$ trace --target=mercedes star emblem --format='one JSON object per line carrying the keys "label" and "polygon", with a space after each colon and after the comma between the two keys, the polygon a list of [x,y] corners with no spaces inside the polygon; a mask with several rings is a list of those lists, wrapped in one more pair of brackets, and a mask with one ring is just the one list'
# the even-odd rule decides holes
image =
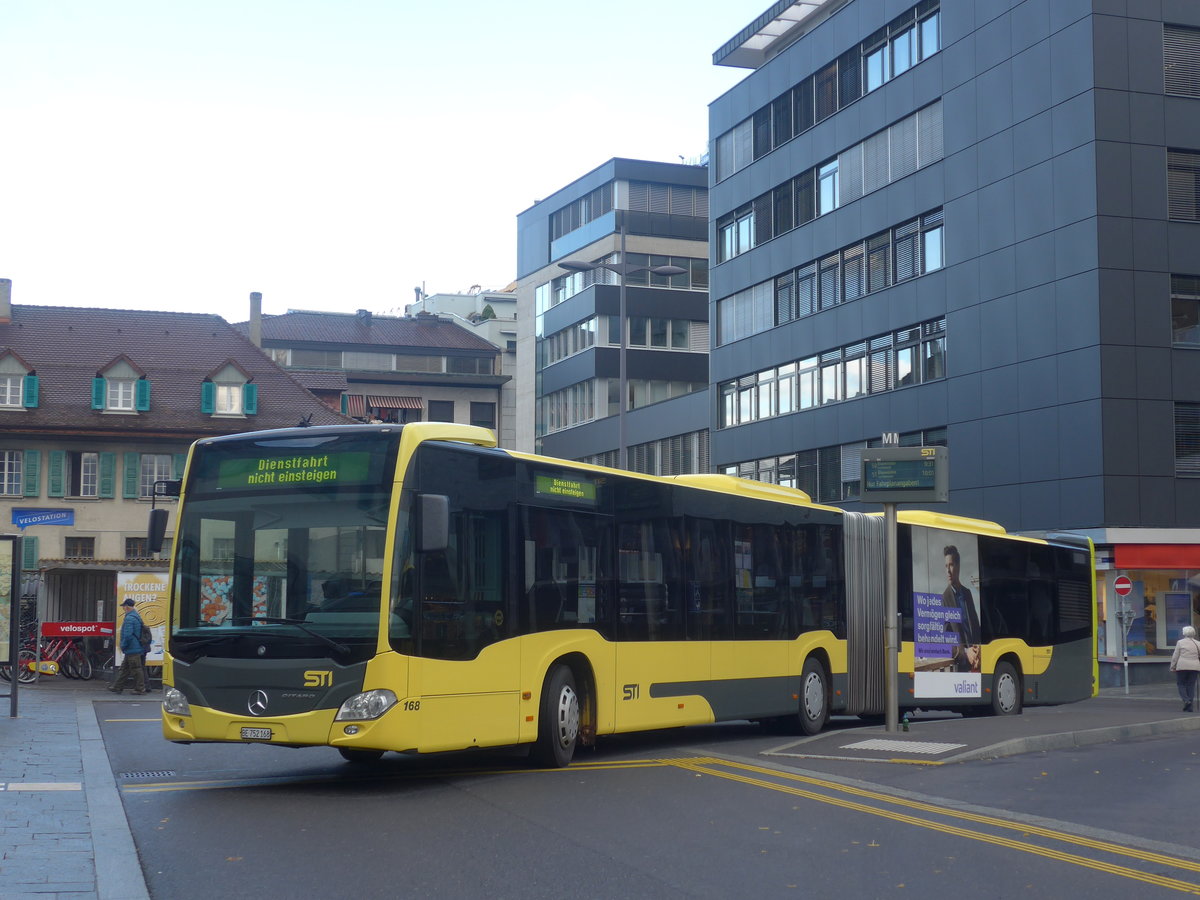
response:
{"label": "mercedes star emblem", "polygon": [[263,690],[257,690],[252,693],[248,700],[247,707],[250,713],[255,716],[260,716],[266,714],[268,703],[268,696]]}

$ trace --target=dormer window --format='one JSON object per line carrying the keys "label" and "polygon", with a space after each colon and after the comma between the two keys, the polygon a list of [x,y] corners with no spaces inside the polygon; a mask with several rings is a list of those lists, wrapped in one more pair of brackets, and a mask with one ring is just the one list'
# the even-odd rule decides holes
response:
{"label": "dormer window", "polygon": [[243,384],[216,383],[215,388],[215,403],[214,414],[221,415],[243,415]]}
{"label": "dormer window", "polygon": [[150,383],[141,369],[136,366],[126,357],[122,356],[98,373],[93,380],[92,397],[92,409],[118,413],[130,413],[148,411],[150,407]]}
{"label": "dormer window", "polygon": [[217,416],[240,417],[257,414],[257,386],[251,382],[251,376],[247,373],[234,361],[229,361],[208,376],[201,386],[201,412]]}
{"label": "dormer window", "polygon": [[135,407],[135,389],[136,381],[132,379],[120,379],[112,378],[106,379],[107,387],[107,396],[105,408],[112,410],[133,411]]}
{"label": "dormer window", "polygon": [[17,409],[34,408],[38,406],[38,378],[32,369],[15,353],[10,351],[0,353],[0,409]]}

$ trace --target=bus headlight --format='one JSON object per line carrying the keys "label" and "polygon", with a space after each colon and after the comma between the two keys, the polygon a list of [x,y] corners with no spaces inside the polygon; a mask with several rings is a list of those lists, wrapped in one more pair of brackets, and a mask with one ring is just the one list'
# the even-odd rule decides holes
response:
{"label": "bus headlight", "polygon": [[164,692],[163,703],[164,710],[169,714],[185,716],[190,716],[190,706],[184,694],[179,690],[173,687],[167,687]]}
{"label": "bus headlight", "polygon": [[393,691],[386,689],[376,689],[354,695],[343,702],[335,717],[335,721],[354,720],[366,720],[375,719],[381,716],[397,703],[397,698]]}

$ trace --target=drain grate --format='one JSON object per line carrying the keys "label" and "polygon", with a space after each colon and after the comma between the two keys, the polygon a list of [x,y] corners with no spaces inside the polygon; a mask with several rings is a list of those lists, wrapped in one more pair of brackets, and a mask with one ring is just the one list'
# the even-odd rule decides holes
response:
{"label": "drain grate", "polygon": [[157,770],[153,771],[131,772],[120,773],[119,777],[123,779],[142,779],[157,778],[174,777],[177,773],[172,770]]}

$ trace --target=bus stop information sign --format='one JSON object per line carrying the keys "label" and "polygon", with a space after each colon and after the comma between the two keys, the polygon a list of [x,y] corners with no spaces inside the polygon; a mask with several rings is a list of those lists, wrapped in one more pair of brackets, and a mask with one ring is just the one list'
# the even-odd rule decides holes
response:
{"label": "bus stop information sign", "polygon": [[894,503],[915,503],[946,502],[948,498],[948,450],[944,447],[882,447],[864,449],[862,453],[861,498],[862,502]]}

